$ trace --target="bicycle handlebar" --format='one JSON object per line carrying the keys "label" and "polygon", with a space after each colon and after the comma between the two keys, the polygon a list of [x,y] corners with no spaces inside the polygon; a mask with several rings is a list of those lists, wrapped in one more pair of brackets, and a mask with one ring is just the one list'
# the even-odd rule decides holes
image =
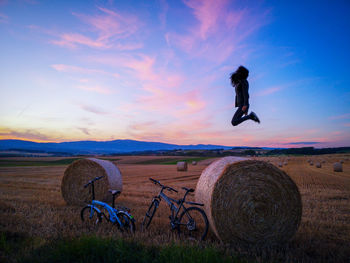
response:
{"label": "bicycle handlebar", "polygon": [[150,180],[155,184],[157,184],[163,188],[169,190],[169,191],[173,191],[177,193],[178,193],[178,191],[171,187],[163,185],[158,181],[152,178],[149,178],[149,180]]}
{"label": "bicycle handlebar", "polygon": [[101,177],[97,177],[91,180],[85,185],[84,184],[84,188],[85,188],[89,185],[95,181],[102,179],[104,176],[99,176]]}

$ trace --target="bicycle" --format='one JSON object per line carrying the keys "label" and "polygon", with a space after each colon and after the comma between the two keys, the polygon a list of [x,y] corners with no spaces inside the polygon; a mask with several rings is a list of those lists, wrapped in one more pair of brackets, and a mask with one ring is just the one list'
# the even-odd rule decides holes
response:
{"label": "bicycle", "polygon": [[[103,178],[105,176],[101,176],[93,179],[88,182],[84,187],[85,188],[91,185],[91,189],[92,197],[91,204],[86,205],[81,211],[81,220],[87,225],[91,228],[95,227],[101,223],[103,218],[117,226],[122,232],[124,231],[134,233],[135,231],[135,220],[133,216],[129,213],[130,211],[128,208],[124,207],[115,208],[115,200],[116,196],[119,196],[121,192],[118,190],[108,190],[112,195],[112,206],[108,205],[107,203],[96,200],[95,199],[94,182]],[[98,206],[108,212],[108,216],[101,210]]]}
{"label": "bicycle", "polygon": [[[153,183],[161,187],[159,194],[153,198],[151,204],[148,209],[142,223],[142,230],[148,228],[159,205],[161,200],[164,199],[170,208],[172,214],[169,216],[171,229],[173,230],[177,229],[180,236],[181,231],[192,240],[204,240],[206,236],[208,231],[209,225],[207,217],[205,213],[202,209],[194,206],[204,206],[204,204],[186,201],[186,197],[189,193],[193,193],[195,189],[190,189],[183,187],[181,188],[186,191],[182,199],[176,200],[168,196],[163,193],[164,190],[168,190],[169,192],[173,192],[178,193],[178,191],[169,186],[165,186],[155,179],[149,178]],[[184,205],[184,203],[191,205],[196,205],[186,208]],[[178,216],[182,207],[183,211],[178,218]]]}

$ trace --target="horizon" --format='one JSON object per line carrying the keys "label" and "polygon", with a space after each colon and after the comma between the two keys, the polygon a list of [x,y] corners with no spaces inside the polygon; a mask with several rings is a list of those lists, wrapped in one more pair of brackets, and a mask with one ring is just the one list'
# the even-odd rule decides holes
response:
{"label": "horizon", "polygon": [[219,146],[237,148],[241,148],[239,147],[246,148],[273,148],[278,149],[278,148],[282,149],[303,148],[313,148],[317,149],[334,148],[349,148],[350,146],[328,147],[321,147],[306,145],[298,147],[292,146],[294,147],[288,146],[290,147],[283,146],[285,147],[278,147],[258,146],[250,146],[244,145],[240,146],[232,145],[225,145],[205,144],[201,143],[195,144],[178,144],[170,142],[149,141],[142,141],[130,139],[118,139],[107,141],[85,140],[75,141],[71,141],[53,142],[55,141],[38,142],[29,140],[15,139],[0,139],[0,142],[4,140],[16,140],[28,142],[41,143],[58,143],[56,144],[62,143],[83,142],[104,142],[125,141],[132,141],[150,143],[160,143],[173,145],[184,146],[191,146],[191,145],[195,146],[202,145]]}
{"label": "horizon", "polygon": [[[248,1],[244,2],[220,0],[149,1],[151,2],[100,0],[65,2],[32,0],[0,1],[1,70],[0,75],[0,140],[12,139],[42,142],[133,140],[183,145],[200,144],[229,145],[252,147],[289,148],[312,147],[319,148],[346,147],[350,146],[350,77],[349,56],[350,36],[347,31],[350,26],[350,3],[345,0],[331,6],[327,1],[319,1],[316,5],[310,2],[301,4],[294,1]],[[234,111],[234,88],[230,85],[229,76],[240,64],[249,68],[250,109],[258,114],[261,124],[248,121],[237,127],[230,125]]]}

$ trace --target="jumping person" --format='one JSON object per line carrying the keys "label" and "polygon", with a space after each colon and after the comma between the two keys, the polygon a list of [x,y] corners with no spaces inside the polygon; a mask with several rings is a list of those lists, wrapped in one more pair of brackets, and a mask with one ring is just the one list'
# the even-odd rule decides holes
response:
{"label": "jumping person", "polygon": [[250,119],[256,122],[260,123],[258,116],[252,111],[248,116],[249,102],[249,95],[248,91],[249,87],[249,84],[247,80],[249,73],[248,69],[240,65],[237,70],[231,74],[230,78],[232,86],[235,87],[235,91],[236,95],[235,100],[235,107],[239,107],[238,108],[233,117],[231,122],[234,127],[245,121]]}

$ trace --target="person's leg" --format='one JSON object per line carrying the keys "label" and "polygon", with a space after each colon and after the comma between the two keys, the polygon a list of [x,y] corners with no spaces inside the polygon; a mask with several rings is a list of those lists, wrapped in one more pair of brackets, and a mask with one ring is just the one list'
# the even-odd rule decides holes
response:
{"label": "person's leg", "polygon": [[[245,121],[252,118],[251,117],[250,115],[245,115],[247,116],[242,117],[244,113],[242,110],[242,107],[239,107],[235,113],[232,119],[231,124],[234,126],[236,126]],[[247,110],[248,112],[248,109]]]}

